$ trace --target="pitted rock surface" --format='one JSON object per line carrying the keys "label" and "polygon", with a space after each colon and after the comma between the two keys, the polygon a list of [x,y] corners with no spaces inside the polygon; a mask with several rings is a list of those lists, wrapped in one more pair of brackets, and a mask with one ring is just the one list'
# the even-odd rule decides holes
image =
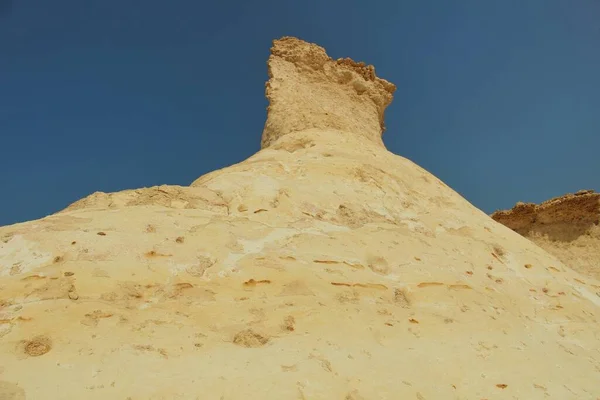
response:
{"label": "pitted rock surface", "polygon": [[0,383],[0,393],[15,399],[384,399],[594,399],[600,396],[600,281],[571,269],[555,257],[479,210],[434,176],[407,159],[388,152],[381,140],[383,113],[396,87],[374,75],[374,68],[347,60],[332,61],[321,48],[292,37],[274,41],[267,94],[271,104],[259,153],[240,163],[202,176],[188,187],[168,185],[113,193],[95,193],[60,212],[41,219],[0,228]]}

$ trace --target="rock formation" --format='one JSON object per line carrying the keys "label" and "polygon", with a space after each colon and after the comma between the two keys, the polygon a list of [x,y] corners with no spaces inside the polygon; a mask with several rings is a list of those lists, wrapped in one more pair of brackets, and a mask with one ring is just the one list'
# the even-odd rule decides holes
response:
{"label": "rock formation", "polygon": [[187,187],[163,186],[108,194],[96,193],[55,214],[38,220],[0,228],[0,398],[7,399],[349,399],[593,399],[600,395],[600,281],[572,270],[533,243],[487,216],[434,176],[408,160],[387,151],[381,139],[384,112],[395,86],[375,76],[373,67],[346,60],[332,61],[321,47],[292,38],[275,40],[269,61],[267,93],[270,103],[260,151],[241,163],[204,175]]}
{"label": "rock formation", "polygon": [[558,258],[566,265],[582,273],[600,279],[600,193],[596,193],[592,190],[583,190],[573,194],[569,194],[548,200],[538,205],[531,203],[519,203],[509,211],[497,211],[490,216],[495,220],[503,224],[529,239]]}
{"label": "rock formation", "polygon": [[274,43],[268,63],[269,80],[267,84],[266,95],[269,101],[268,115],[262,139],[262,148],[266,148],[283,135],[314,129],[330,129],[364,137],[377,144],[384,146],[381,137],[384,129],[384,111],[392,100],[392,96],[396,89],[395,85],[375,76],[375,71],[373,66],[355,62],[348,58],[334,61],[328,56],[323,48],[314,44],[303,43],[296,38],[284,37]]}

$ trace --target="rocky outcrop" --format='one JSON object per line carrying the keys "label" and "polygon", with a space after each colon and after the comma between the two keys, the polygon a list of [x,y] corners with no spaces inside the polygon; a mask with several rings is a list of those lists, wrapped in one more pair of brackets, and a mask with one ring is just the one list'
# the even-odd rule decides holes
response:
{"label": "rocky outcrop", "polygon": [[291,37],[274,42],[268,91],[270,108],[261,151],[241,163],[201,176],[188,187],[167,185],[112,193],[95,193],[52,216],[0,229],[0,397],[42,399],[356,399],[451,399],[455,398],[588,399],[597,395],[600,366],[600,281],[570,269],[553,256],[483,213],[430,173],[410,161],[387,151],[381,141],[383,111],[391,99],[392,85],[373,76],[373,69],[350,61],[331,61],[321,48]]}
{"label": "rocky outcrop", "polygon": [[[497,211],[492,214],[492,218],[497,221],[522,234],[526,234],[534,230],[542,229],[548,226],[566,224],[572,226],[579,226],[584,230],[600,223],[600,193],[596,193],[592,190],[583,190],[573,194],[568,194],[548,200],[538,205],[531,203],[518,203],[513,209],[506,211]],[[567,240],[571,238],[558,235],[554,237],[558,240]]]}
{"label": "rocky outcrop", "polygon": [[600,279],[600,193],[596,193],[592,190],[583,190],[576,193],[553,198],[538,205],[531,203],[518,203],[511,210],[497,211],[490,216],[495,220],[503,224],[529,239],[556,256],[572,268]]}
{"label": "rocky outcrop", "polygon": [[269,80],[266,85],[266,96],[269,101],[268,114],[261,142],[262,148],[266,148],[283,135],[313,129],[329,129],[355,135],[361,135],[378,144],[383,145],[381,137],[384,129],[384,110],[391,103],[396,86],[376,76],[374,66],[355,62],[349,58],[334,60],[330,58],[322,47],[291,37],[285,37],[274,41],[268,64]]}

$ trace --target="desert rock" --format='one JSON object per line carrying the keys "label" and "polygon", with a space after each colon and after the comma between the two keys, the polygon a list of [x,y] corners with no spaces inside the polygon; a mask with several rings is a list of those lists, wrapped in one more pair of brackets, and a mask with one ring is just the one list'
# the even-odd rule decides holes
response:
{"label": "desert rock", "polygon": [[497,211],[491,215],[493,219],[503,224],[529,239],[558,258],[566,265],[584,274],[600,279],[600,193],[596,193],[592,190],[583,190],[573,194],[569,194],[548,200],[538,205],[531,203],[519,203],[510,210],[502,211]]}
{"label": "desert rock", "polygon": [[269,60],[268,98],[270,103],[260,151],[243,162],[200,177],[188,187],[166,185],[114,193],[95,193],[46,218],[0,228],[0,383],[15,398],[48,399],[399,399],[593,399],[600,395],[600,281],[570,268],[557,258],[479,210],[430,173],[410,161],[387,151],[382,141],[384,111],[396,87],[375,75],[374,67],[346,59],[334,61],[318,46],[291,37],[274,41]]}

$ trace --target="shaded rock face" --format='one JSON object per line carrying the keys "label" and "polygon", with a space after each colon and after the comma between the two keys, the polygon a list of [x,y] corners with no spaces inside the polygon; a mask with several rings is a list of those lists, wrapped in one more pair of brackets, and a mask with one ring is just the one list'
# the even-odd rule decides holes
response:
{"label": "shaded rock face", "polygon": [[554,255],[567,265],[576,270],[600,279],[600,193],[596,193],[592,190],[583,190],[573,194],[569,194],[548,200],[538,205],[531,203],[519,203],[510,210],[502,211],[497,211],[491,215],[493,219],[531,240],[550,253]]}
{"label": "shaded rock face", "polygon": [[270,59],[269,110],[261,151],[241,163],[201,176],[188,187],[167,185],[112,193],[96,193],[47,218],[0,228],[0,388],[14,398],[248,399],[432,399],[463,398],[581,399],[596,396],[600,361],[600,281],[567,268],[560,260],[481,212],[438,179],[410,161],[387,151],[381,141],[383,111],[391,99],[392,85],[376,77],[372,68],[350,61],[330,61],[322,48],[291,37],[275,41]]}

